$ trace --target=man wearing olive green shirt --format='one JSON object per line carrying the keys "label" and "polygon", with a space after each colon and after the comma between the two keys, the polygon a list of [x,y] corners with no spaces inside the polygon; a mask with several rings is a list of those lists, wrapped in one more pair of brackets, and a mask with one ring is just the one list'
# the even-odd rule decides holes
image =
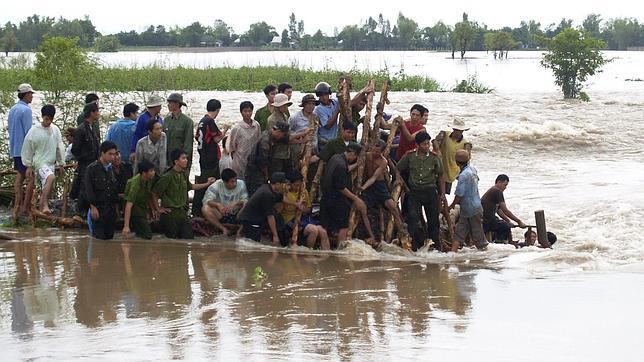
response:
{"label": "man wearing olive green shirt", "polygon": [[163,125],[163,131],[166,135],[167,139],[167,159],[170,159],[170,153],[177,149],[185,150],[189,161],[187,168],[189,175],[193,152],[194,130],[194,124],[192,119],[182,112],[181,107],[186,105],[181,94],[177,93],[171,93],[167,99],[167,103],[170,113],[165,117]]}
{"label": "man wearing olive green shirt", "polygon": [[407,220],[409,227],[409,232],[413,239],[412,248],[414,252],[423,246],[425,236],[421,224],[423,207],[428,225],[428,236],[434,243],[434,249],[441,250],[439,231],[440,225],[439,220],[440,202],[447,204],[444,189],[444,173],[441,160],[437,156],[430,152],[431,145],[430,141],[431,137],[425,132],[421,132],[415,135],[415,141],[417,145],[417,151],[406,155],[398,162],[397,167],[401,173],[408,172],[409,176],[408,185],[410,189],[408,201],[410,205]]}
{"label": "man wearing olive green shirt", "polygon": [[152,232],[148,218],[150,212],[151,190],[156,171],[153,163],[144,159],[137,165],[138,174],[130,179],[127,183],[125,189],[125,197],[126,203],[124,217],[124,225],[122,233],[124,237],[129,237],[131,230],[135,232],[137,236],[146,239],[152,239]]}
{"label": "man wearing olive green shirt", "polygon": [[176,239],[190,239],[194,238],[190,221],[186,209],[188,202],[188,191],[204,189],[215,182],[215,177],[210,177],[206,183],[198,184],[192,184],[188,179],[186,172],[188,165],[188,160],[186,152],[180,149],[175,149],[171,154],[171,159],[173,163],[173,167],[169,170],[157,181],[152,190],[153,194],[153,203],[158,206],[158,198],[161,197],[161,224],[166,237]]}

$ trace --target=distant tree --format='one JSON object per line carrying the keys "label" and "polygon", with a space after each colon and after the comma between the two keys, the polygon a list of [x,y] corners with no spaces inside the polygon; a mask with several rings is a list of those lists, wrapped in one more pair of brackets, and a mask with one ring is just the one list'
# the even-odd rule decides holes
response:
{"label": "distant tree", "polygon": [[107,36],[103,36],[96,39],[94,46],[95,51],[100,52],[117,52],[120,46],[119,38],[114,35]]}
{"label": "distant tree", "polygon": [[45,40],[39,48],[34,65],[35,76],[43,87],[52,91],[54,99],[59,99],[65,90],[75,89],[81,83],[78,81],[90,75],[93,65],[82,48],[78,47],[76,39],[68,39],[60,37],[52,37]]}
{"label": "distant tree", "polygon": [[25,20],[19,23],[17,30],[15,34],[17,38],[22,50],[32,50],[37,48],[42,43],[45,36],[50,32],[55,21],[55,19],[50,17],[41,17],[37,15],[32,15]]}
{"label": "distant tree", "polygon": [[366,35],[363,29],[358,27],[357,25],[352,25],[350,26],[345,26],[338,36],[338,37],[342,42],[342,46],[344,50],[358,50],[362,49],[363,42],[366,42]]}
{"label": "distant tree", "polygon": [[16,51],[18,48],[18,40],[15,34],[15,31],[11,23],[7,23],[4,28],[2,32],[2,36],[0,38],[0,48],[8,57],[8,53],[12,51]]}
{"label": "distant tree", "polygon": [[211,35],[217,40],[222,42],[222,45],[226,46],[230,46],[235,36],[233,29],[229,26],[221,19],[216,19],[214,25],[211,31]]}
{"label": "distant tree", "polygon": [[501,31],[497,31],[493,32],[487,32],[485,35],[485,45],[487,50],[493,50],[495,59],[497,58],[497,53],[499,54],[499,58],[502,59],[505,52],[505,56],[506,60],[509,49],[514,49],[518,44],[512,37],[512,36],[509,32]]}
{"label": "distant tree", "polygon": [[587,33],[571,28],[567,28],[551,39],[543,39],[546,45],[548,50],[541,62],[542,66],[553,70],[556,85],[561,86],[565,98],[575,98],[580,97],[585,100],[588,99],[587,95],[581,91],[587,78],[601,71],[601,67],[608,61],[602,55],[600,50],[606,45],[602,40],[594,38]]}
{"label": "distant tree", "polygon": [[602,20],[600,14],[589,14],[584,20],[582,24],[582,29],[587,33],[596,38],[601,38],[601,33],[600,28]]}
{"label": "distant tree", "polygon": [[195,47],[200,46],[201,40],[206,30],[199,22],[195,22],[190,25],[186,27],[181,30],[181,44],[179,45]]}
{"label": "distant tree", "polygon": [[407,18],[401,13],[399,13],[397,21],[398,36],[399,36],[398,40],[399,48],[403,50],[409,49],[413,39],[416,35],[418,29],[418,25],[413,19]]}
{"label": "distant tree", "polygon": [[78,39],[78,46],[86,48],[90,47],[94,44],[95,40],[100,34],[92,23],[88,16],[83,19],[76,19],[70,20],[60,17],[53,25],[47,35]]}
{"label": "distant tree", "polygon": [[285,28],[282,32],[281,37],[281,47],[286,48],[290,47],[289,46],[289,33]]}
{"label": "distant tree", "polygon": [[637,19],[631,18],[620,18],[616,19],[613,19],[609,21],[604,32],[604,38],[608,41],[610,49],[625,50],[630,46],[644,46],[644,27],[638,23]]}
{"label": "distant tree", "polygon": [[459,50],[461,59],[463,59],[467,50],[470,50],[475,38],[476,34],[475,30],[472,25],[467,19],[467,15],[465,12],[463,15],[463,21],[456,24],[454,30],[452,34],[452,45],[453,47],[452,58],[454,50]]}
{"label": "distant tree", "polygon": [[242,36],[242,41],[243,45],[258,46],[262,46],[270,43],[274,36],[278,35],[273,27],[262,21],[257,23],[251,24],[248,31]]}

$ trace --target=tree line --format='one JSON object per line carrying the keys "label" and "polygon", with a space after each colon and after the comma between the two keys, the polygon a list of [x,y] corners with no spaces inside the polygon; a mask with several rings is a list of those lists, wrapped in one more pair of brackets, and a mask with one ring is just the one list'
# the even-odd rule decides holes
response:
{"label": "tree line", "polygon": [[305,24],[291,12],[288,27],[280,31],[264,21],[251,24],[246,32],[238,33],[221,19],[217,19],[210,25],[195,22],[185,27],[157,25],[149,25],[143,32],[131,31],[104,35],[99,32],[88,17],[70,20],[64,18],[42,17],[34,14],[18,24],[7,22],[0,30],[0,49],[5,52],[14,51],[32,51],[38,49],[45,38],[58,36],[77,39],[79,46],[100,51],[117,51],[121,46],[136,47],[146,46],[183,47],[198,47],[231,46],[276,48],[280,49],[291,48],[303,50],[430,50],[451,51],[453,56],[464,57],[467,51],[489,50],[502,58],[511,49],[540,49],[545,43],[545,39],[552,38],[566,29],[575,28],[605,42],[605,49],[618,50],[644,46],[644,24],[640,24],[636,18],[603,19],[600,14],[590,14],[579,24],[575,25],[571,19],[564,18],[558,23],[545,26],[534,20],[522,21],[518,27],[513,28],[508,26],[493,30],[484,24],[469,19],[468,14],[464,13],[460,22],[450,26],[441,21],[432,26],[422,27],[414,20],[400,13],[394,23],[381,15],[369,18],[362,24],[344,26],[341,30],[336,28],[332,34],[326,34],[319,29],[311,34],[305,32]]}

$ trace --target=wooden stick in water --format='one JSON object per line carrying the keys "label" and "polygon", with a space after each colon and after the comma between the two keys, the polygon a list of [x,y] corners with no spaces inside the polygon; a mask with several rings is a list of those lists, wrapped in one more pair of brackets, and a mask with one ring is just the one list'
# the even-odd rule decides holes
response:
{"label": "wooden stick in water", "polygon": [[[311,141],[304,143],[304,154],[303,161],[301,172],[306,181],[306,176],[308,173],[309,164],[312,152],[313,145]],[[291,244],[296,244],[299,237],[299,225],[301,221],[302,212],[298,208],[294,222],[294,226],[291,238]],[[317,135],[317,125],[318,123],[316,117],[311,116],[309,123],[309,129],[314,137]],[[299,192],[298,198],[298,202],[301,203],[305,201],[306,182],[303,182],[303,188]]]}

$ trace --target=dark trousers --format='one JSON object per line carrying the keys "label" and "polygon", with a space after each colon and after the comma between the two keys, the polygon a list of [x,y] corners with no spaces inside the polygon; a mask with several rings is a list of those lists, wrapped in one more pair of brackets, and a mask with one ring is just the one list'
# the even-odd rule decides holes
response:
{"label": "dark trousers", "polygon": [[165,214],[161,214],[160,220],[163,231],[166,237],[174,239],[193,239],[194,237],[191,223],[185,210],[181,208],[176,208]]}
{"label": "dark trousers", "polygon": [[[200,217],[202,216],[201,209],[203,205],[202,201],[205,195],[206,189],[195,190],[194,193],[192,208],[192,215]],[[220,176],[220,172],[218,166],[213,169],[201,169],[201,176],[195,176],[195,184],[203,183],[207,183],[209,177],[214,177],[219,180]]]}
{"label": "dark trousers", "polygon": [[441,244],[439,238],[440,223],[439,222],[439,202],[436,188],[424,188],[422,189],[411,189],[407,200],[408,206],[408,218],[407,222],[409,226],[409,232],[413,239],[412,248],[415,251],[423,246],[426,238],[422,225],[423,215],[422,216],[423,208],[427,221],[428,237],[434,241],[434,246],[437,250],[441,250]]}
{"label": "dark trousers", "polygon": [[261,234],[264,227],[266,223],[255,224],[251,222],[247,221],[241,221],[242,225],[242,236],[248,239],[253,240],[257,242],[261,242]]}
{"label": "dark trousers", "polygon": [[492,241],[512,241],[510,224],[504,220],[497,218],[483,222],[483,229],[485,233],[492,232]]}
{"label": "dark trousers", "polygon": [[[74,172],[74,176],[69,196],[73,200],[78,199],[80,194],[82,182],[83,177],[88,164],[78,164],[78,165]],[[86,207],[85,210],[79,210],[82,211],[87,211]]]}
{"label": "dark trousers", "polygon": [[130,220],[130,224],[131,230],[135,232],[136,236],[145,239],[152,239],[152,232],[150,224],[148,220],[147,216],[143,215],[144,216],[138,215],[131,215]]}
{"label": "dark trousers", "polygon": [[106,205],[98,207],[99,215],[99,220],[93,220],[93,236],[98,239],[108,240],[113,238],[115,226],[116,222],[117,212],[115,205]]}

